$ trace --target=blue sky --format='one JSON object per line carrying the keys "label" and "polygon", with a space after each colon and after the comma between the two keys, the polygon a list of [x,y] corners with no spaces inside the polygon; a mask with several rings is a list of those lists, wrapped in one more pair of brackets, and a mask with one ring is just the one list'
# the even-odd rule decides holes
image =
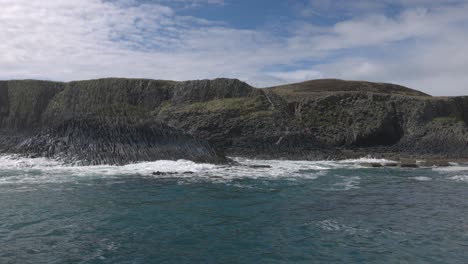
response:
{"label": "blue sky", "polygon": [[44,79],[65,81],[106,77],[126,77],[181,80],[226,77],[240,79],[258,87],[264,87],[319,78],[334,78],[398,83],[436,95],[467,95],[468,89],[468,0],[355,0],[183,0],[0,0],[0,70],[0,79]]}

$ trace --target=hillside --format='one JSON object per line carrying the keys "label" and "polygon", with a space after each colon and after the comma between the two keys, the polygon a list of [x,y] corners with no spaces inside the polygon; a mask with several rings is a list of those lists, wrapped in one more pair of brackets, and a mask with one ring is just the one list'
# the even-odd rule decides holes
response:
{"label": "hillside", "polygon": [[398,85],[378,83],[336,80],[317,80],[263,89],[254,88],[238,80],[228,79],[204,80],[180,82],[156,80],[108,78],[104,79],[64,83],[28,80],[24,81],[0,81],[0,152],[51,157],[82,164],[99,164],[103,163],[122,164],[138,161],[160,159],[189,159],[198,161],[223,162],[225,155],[264,158],[309,159],[335,159],[361,156],[368,154],[385,157],[447,158],[452,159],[468,158],[468,97],[435,97]]}
{"label": "hillside", "polygon": [[365,92],[389,94],[393,94],[413,96],[429,96],[428,94],[402,86],[388,83],[375,83],[363,81],[348,81],[336,79],[320,79],[284,85],[268,88],[275,92],[282,95],[287,96],[315,95],[327,93],[348,92]]}

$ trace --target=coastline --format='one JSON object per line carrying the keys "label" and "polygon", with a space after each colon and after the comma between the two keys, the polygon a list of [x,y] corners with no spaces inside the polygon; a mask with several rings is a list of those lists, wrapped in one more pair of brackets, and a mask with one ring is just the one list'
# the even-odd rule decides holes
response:
{"label": "coastline", "polygon": [[443,166],[450,162],[468,161],[468,97],[435,97],[401,86],[390,84],[338,80],[315,80],[302,83],[258,89],[238,80],[230,79],[201,80],[180,82],[156,80],[108,78],[104,79],[64,83],[28,80],[22,81],[0,81],[0,153],[14,153],[28,156],[61,159],[71,163],[79,161],[85,164],[115,164],[122,165],[136,162],[166,159],[186,159],[200,162],[229,163],[225,155],[264,159],[313,160],[339,160],[369,156],[398,160],[409,165],[425,159],[428,164]]}

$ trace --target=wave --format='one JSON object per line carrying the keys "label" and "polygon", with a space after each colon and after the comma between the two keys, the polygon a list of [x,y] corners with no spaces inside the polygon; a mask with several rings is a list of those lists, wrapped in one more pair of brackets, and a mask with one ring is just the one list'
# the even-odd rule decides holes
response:
{"label": "wave", "polygon": [[[58,160],[43,158],[28,158],[17,155],[4,155],[0,157],[0,171],[11,170],[21,170],[25,171],[32,170],[41,170],[51,172],[55,171],[60,172],[70,172],[74,174],[81,174],[86,173],[110,175],[133,174],[150,174],[156,171],[173,173],[192,172],[203,172],[217,170],[222,170],[232,166],[203,163],[197,163],[186,160],[171,161],[173,160],[162,160],[150,162],[143,162],[120,166],[108,165],[76,166],[68,165]],[[238,172],[252,171],[254,166],[255,171],[269,172],[269,174],[279,176],[285,173],[291,173],[312,170],[321,170],[340,169],[359,168],[359,163],[374,162],[390,163],[394,161],[379,159],[373,159],[365,158],[353,160],[329,161],[301,161],[279,160],[257,160],[233,157],[232,159],[240,164],[240,166],[235,166]]]}
{"label": "wave", "polygon": [[63,163],[59,161],[51,159],[45,158],[28,158],[17,155],[4,155],[0,157],[0,169],[19,169],[45,167],[54,167],[61,166]]}
{"label": "wave", "polygon": [[[181,180],[200,181],[206,180],[220,182],[225,182],[240,179],[285,179],[289,180],[304,179],[313,180],[325,176],[331,176],[339,178],[339,182],[331,186],[331,190],[349,190],[359,188],[361,179],[357,176],[340,176],[340,173],[328,173],[334,170],[363,169],[360,163],[392,163],[396,161],[365,157],[365,158],[335,161],[301,161],[279,160],[256,160],[236,157],[232,158],[239,165],[219,165],[204,163],[197,163],[186,160],[162,160],[151,162],[143,162],[121,166],[105,165],[83,166],[70,166],[59,161],[45,158],[27,158],[16,155],[5,155],[0,157],[0,185],[5,184],[67,182],[79,181],[84,178],[114,178],[131,177],[168,178]],[[156,174],[152,172],[161,172]]]}
{"label": "wave", "polygon": [[452,180],[454,180],[460,182],[468,182],[468,175],[456,175],[449,178]]}
{"label": "wave", "polygon": [[319,221],[316,223],[319,228],[325,231],[332,232],[342,232],[347,233],[351,235],[358,233],[368,232],[368,230],[363,229],[359,229],[351,226],[340,223],[338,221],[331,219],[327,219],[325,220]]}
{"label": "wave", "polygon": [[345,164],[351,164],[368,163],[377,163],[386,164],[399,163],[396,161],[384,159],[381,159],[369,157],[362,157],[364,158],[354,159],[350,159],[338,161],[338,163]]}
{"label": "wave", "polygon": [[73,166],[67,165],[59,161],[45,158],[26,158],[15,155],[9,155],[5,156],[0,156],[0,184],[25,183],[47,183],[54,182],[75,181],[81,177],[117,177],[136,175],[151,177],[153,172],[161,171],[168,173],[177,173],[181,178],[184,172],[189,172],[195,174],[213,170],[220,166],[212,164],[195,163],[187,160],[177,160],[179,161],[164,160],[131,164],[123,166],[102,165],[90,166]]}
{"label": "wave", "polygon": [[411,179],[413,179],[417,181],[430,181],[434,180],[430,177],[422,176],[418,176],[416,177],[411,177]]}
{"label": "wave", "polygon": [[468,166],[452,166],[448,167],[440,167],[431,169],[434,171],[445,172],[451,172],[464,171],[468,171]]}

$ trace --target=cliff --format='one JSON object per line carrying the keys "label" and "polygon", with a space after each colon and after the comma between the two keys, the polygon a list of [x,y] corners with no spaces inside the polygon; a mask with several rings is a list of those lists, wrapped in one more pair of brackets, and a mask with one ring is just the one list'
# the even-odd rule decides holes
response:
{"label": "cliff", "polygon": [[402,86],[390,84],[334,80],[318,80],[263,89],[254,88],[238,80],[222,79],[180,82],[136,79],[102,79],[64,83],[26,80],[0,82],[0,152],[59,158],[72,163],[97,164],[107,163],[116,164],[159,159],[189,159],[198,161],[225,162],[224,155],[270,158],[315,159],[356,157],[368,154],[385,157],[397,157],[460,159],[468,158],[468,97],[434,97]]}
{"label": "cliff", "polygon": [[42,156],[60,159],[72,164],[122,164],[139,161],[148,161],[160,159],[187,159],[208,162],[225,162],[224,155],[217,153],[206,140],[199,139],[173,128],[152,118],[152,113],[162,107],[165,102],[172,98],[174,82],[168,81],[112,79],[90,81],[59,83],[36,81],[9,81],[0,83],[1,108],[0,115],[0,152],[24,154],[30,156]]}

